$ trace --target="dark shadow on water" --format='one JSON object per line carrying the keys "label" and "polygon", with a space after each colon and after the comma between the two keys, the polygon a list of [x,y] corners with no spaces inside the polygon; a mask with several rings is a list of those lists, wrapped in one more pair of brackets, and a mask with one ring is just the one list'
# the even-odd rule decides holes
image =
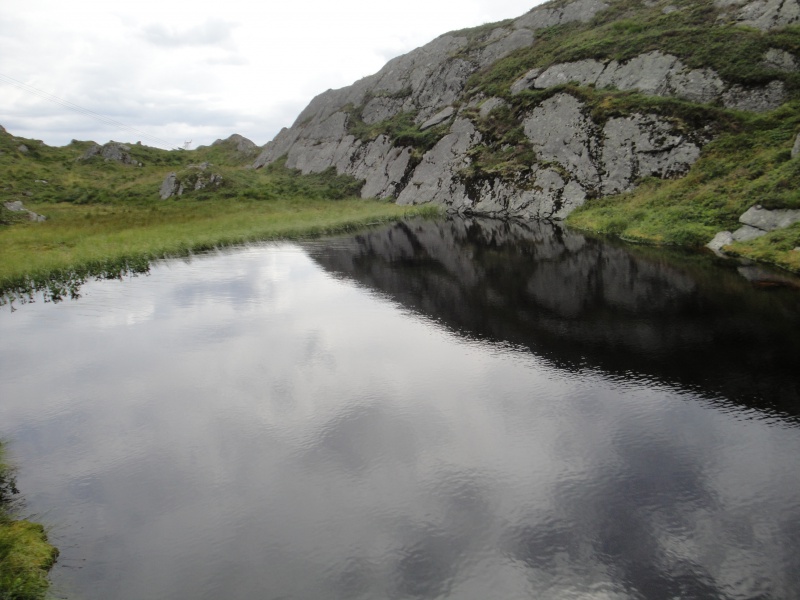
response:
{"label": "dark shadow on water", "polygon": [[325,269],[387,295],[399,303],[465,336],[524,347],[562,370],[599,369],[612,376],[646,378],[687,389],[713,401],[734,401],[739,405],[794,419],[800,416],[800,381],[796,361],[800,353],[800,293],[790,287],[760,287],[742,276],[734,266],[720,267],[706,256],[612,243],[548,223],[455,218],[437,221],[419,220],[404,222],[330,243],[312,242],[305,246],[312,258]]}

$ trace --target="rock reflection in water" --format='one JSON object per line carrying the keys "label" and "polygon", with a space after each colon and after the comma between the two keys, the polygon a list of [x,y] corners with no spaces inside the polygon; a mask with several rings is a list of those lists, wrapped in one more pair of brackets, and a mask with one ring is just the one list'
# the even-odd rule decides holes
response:
{"label": "rock reflection in water", "polygon": [[757,290],[734,271],[714,267],[704,257],[668,256],[662,250],[625,248],[549,223],[454,218],[441,221],[416,220],[358,235],[347,243],[307,245],[310,255],[326,269],[385,293],[409,308],[426,315],[463,334],[525,346],[564,369],[597,368],[626,378],[630,373],[684,386],[713,398],[723,398],[796,416],[800,414],[800,379],[795,362],[800,353],[800,295],[794,290]]}

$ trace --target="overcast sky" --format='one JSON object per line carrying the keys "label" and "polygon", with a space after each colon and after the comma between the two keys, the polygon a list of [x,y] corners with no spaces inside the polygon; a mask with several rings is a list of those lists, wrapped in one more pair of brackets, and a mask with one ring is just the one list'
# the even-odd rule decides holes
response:
{"label": "overcast sky", "polygon": [[[10,0],[0,3],[0,124],[15,135],[43,140],[50,145],[64,145],[75,139],[103,142],[111,140],[157,144],[148,134],[177,147],[192,139],[192,148],[238,132],[262,146],[284,126],[289,126],[312,97],[328,89],[342,87],[379,70],[388,60],[419,46],[448,31],[522,15],[542,0],[405,0],[394,2],[367,0],[256,2],[241,0],[142,0],[119,2],[104,0]],[[71,110],[8,81],[8,77],[134,129],[125,130]]]}

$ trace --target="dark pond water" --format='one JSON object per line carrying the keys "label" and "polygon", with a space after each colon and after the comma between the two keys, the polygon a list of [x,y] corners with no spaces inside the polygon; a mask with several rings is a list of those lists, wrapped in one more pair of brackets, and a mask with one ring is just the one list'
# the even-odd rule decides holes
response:
{"label": "dark pond water", "polygon": [[86,284],[78,301],[5,306],[0,313],[0,435],[11,442],[29,512],[48,524],[62,554],[53,576],[55,594],[72,599],[523,599],[800,598],[800,293],[754,285],[733,268],[717,268],[704,257],[667,256],[653,250],[616,246],[553,227],[484,221],[406,222],[348,238],[294,245],[266,245],[156,265],[147,277]]}

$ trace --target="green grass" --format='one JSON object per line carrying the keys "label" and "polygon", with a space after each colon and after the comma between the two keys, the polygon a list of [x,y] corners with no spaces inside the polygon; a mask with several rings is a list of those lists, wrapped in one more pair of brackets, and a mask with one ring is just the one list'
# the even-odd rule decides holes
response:
{"label": "green grass", "polygon": [[[22,200],[27,208],[49,217],[45,223],[31,223],[4,208],[0,209],[0,303],[42,289],[54,299],[73,294],[88,277],[105,278],[146,271],[152,259],[179,256],[216,247],[263,240],[305,237],[338,232],[430,210],[358,198],[362,183],[349,176],[337,175],[333,169],[318,174],[304,175],[286,168],[283,160],[258,170],[247,168],[258,151],[240,153],[227,143],[191,151],[166,151],[132,144],[130,153],[143,167],[95,158],[85,161],[81,159],[90,142],[76,142],[58,149],[0,132],[0,166],[6,176],[0,186],[0,201]],[[223,183],[162,201],[157,193],[165,176],[172,171],[190,185],[200,171],[194,165],[211,162],[203,173],[220,174]],[[17,150],[22,142],[29,148],[28,153]]]}
{"label": "green grass", "polygon": [[48,543],[46,534],[42,525],[25,520],[15,520],[13,513],[13,499],[18,492],[15,486],[13,470],[5,459],[4,445],[0,442],[0,600],[42,600],[45,596],[49,585],[47,574],[58,556],[58,550]]}
{"label": "green grass", "polygon": [[[273,200],[224,199],[128,205],[120,204],[89,205],[59,204],[31,204],[30,208],[49,217],[47,222],[16,225],[0,232],[0,289],[13,295],[52,286],[59,282],[80,282],[87,277],[113,277],[125,271],[145,271],[150,260],[180,256],[217,247],[263,240],[307,237],[340,232],[429,210],[353,198],[336,201],[298,197],[288,197]],[[57,295],[65,288],[63,283],[53,288]]]}
{"label": "green grass", "polygon": [[[633,192],[591,201],[570,215],[567,222],[577,228],[615,235],[631,241],[699,247],[710,241],[717,232],[738,229],[738,217],[755,203],[770,208],[800,208],[800,160],[791,158],[790,151],[800,125],[800,102],[796,101],[766,115],[738,115],[734,125],[705,147],[701,157],[684,178],[673,180],[650,179],[644,182]],[[796,256],[784,256],[800,243],[793,229],[783,233],[777,232],[750,244],[737,244],[737,252],[743,256],[775,263],[795,271],[800,270]]]}
{"label": "green grass", "polygon": [[800,224],[796,224],[786,229],[771,232],[766,235],[753,241],[736,243],[726,248],[727,252],[733,255],[771,264],[796,273],[800,273]]}

